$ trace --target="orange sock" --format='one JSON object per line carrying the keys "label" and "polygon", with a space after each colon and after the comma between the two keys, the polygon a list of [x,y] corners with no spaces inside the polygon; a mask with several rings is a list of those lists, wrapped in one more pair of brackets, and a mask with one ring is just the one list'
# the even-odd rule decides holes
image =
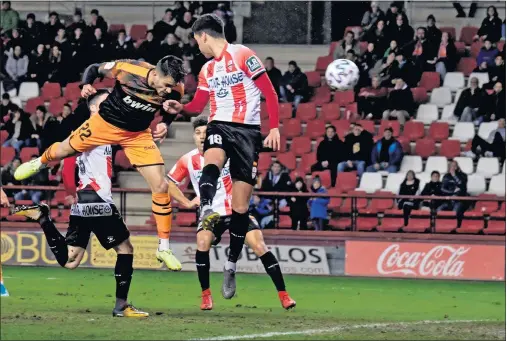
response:
{"label": "orange sock", "polygon": [[172,210],[170,198],[168,193],[152,193],[152,210],[156,222],[157,228],[158,237],[162,239],[169,239],[170,234],[172,225]]}
{"label": "orange sock", "polygon": [[60,144],[60,142],[56,142],[49,147],[48,147],[41,157],[41,163],[43,164],[47,164],[52,161],[57,161],[56,155],[56,151],[58,147]]}

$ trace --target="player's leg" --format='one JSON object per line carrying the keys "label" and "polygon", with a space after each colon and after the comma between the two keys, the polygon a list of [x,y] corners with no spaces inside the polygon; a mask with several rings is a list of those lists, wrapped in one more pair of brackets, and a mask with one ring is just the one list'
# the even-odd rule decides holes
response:
{"label": "player's leg", "polygon": [[202,299],[200,309],[203,310],[211,310],[213,306],[213,302],[211,294],[210,285],[210,260],[209,253],[214,236],[212,231],[204,230],[200,230],[197,234],[197,248],[195,258],[196,266],[198,277],[201,287],[202,295]]}

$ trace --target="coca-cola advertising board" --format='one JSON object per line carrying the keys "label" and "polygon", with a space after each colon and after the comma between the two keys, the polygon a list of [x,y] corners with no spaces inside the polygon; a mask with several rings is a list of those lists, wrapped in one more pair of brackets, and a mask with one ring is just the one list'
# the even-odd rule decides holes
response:
{"label": "coca-cola advertising board", "polygon": [[485,280],[500,281],[505,279],[505,246],[497,245],[478,245],[433,243],[354,241],[346,241],[345,274],[351,276],[398,277],[435,279],[470,280]]}

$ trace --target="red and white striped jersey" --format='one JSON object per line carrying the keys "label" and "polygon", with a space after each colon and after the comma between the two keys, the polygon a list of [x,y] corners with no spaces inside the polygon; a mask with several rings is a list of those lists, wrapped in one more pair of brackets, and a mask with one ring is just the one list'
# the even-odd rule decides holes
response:
{"label": "red and white striped jersey", "polygon": [[[187,178],[190,178],[194,190],[199,197],[199,182],[204,164],[204,158],[197,148],[181,157],[169,172],[167,177],[175,183],[179,184]],[[227,216],[232,214],[232,179],[230,175],[229,162],[229,160],[223,168],[222,172],[217,184],[217,191],[212,204],[213,211],[217,212],[222,216]]]}
{"label": "red and white striped jersey", "polygon": [[237,44],[227,44],[222,53],[221,58],[215,58],[207,62],[202,68],[199,75],[198,88],[210,92],[210,114],[209,121],[217,120],[218,121],[240,123],[250,125],[260,125],[260,89],[254,84],[254,79],[266,71],[262,63],[252,50],[242,45]]}
{"label": "red and white striped jersey", "polygon": [[92,189],[107,203],[114,204],[111,191],[112,185],[111,181],[112,173],[112,149],[111,145],[102,145],[104,146],[99,146],[89,151],[84,152],[77,157],[76,163],[78,168],[79,180],[77,191],[82,190],[88,187]]}

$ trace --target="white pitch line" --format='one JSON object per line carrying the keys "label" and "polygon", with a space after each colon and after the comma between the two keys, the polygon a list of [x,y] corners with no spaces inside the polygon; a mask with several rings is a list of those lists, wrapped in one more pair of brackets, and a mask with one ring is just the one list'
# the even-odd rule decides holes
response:
{"label": "white pitch line", "polygon": [[190,340],[205,340],[209,341],[228,340],[237,340],[248,339],[265,338],[281,336],[300,335],[310,335],[330,333],[358,329],[369,329],[391,327],[404,327],[418,325],[430,325],[463,323],[482,322],[487,322],[493,320],[445,320],[439,321],[423,320],[425,321],[407,322],[379,323],[360,324],[352,325],[346,325],[328,328],[303,330],[299,331],[277,332],[271,332],[255,334],[224,336],[206,338],[192,339]]}

